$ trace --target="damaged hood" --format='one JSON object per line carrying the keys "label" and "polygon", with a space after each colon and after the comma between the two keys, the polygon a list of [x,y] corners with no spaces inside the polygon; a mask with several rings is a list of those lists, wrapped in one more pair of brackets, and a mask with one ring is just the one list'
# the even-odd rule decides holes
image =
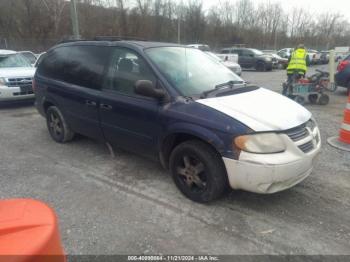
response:
{"label": "damaged hood", "polygon": [[256,90],[228,96],[219,97],[197,100],[197,102],[212,108],[225,114],[241,122],[256,132],[277,131],[287,130],[300,125],[308,121],[312,116],[310,112],[300,105],[290,99],[272,91],[262,88]]}

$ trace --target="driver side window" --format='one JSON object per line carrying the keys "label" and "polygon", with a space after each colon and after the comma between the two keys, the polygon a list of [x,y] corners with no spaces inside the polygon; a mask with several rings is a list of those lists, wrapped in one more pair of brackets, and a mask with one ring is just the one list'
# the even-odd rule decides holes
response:
{"label": "driver side window", "polygon": [[149,80],[156,84],[156,79],[154,75],[145,60],[133,51],[125,48],[115,48],[112,55],[108,68],[106,76],[103,87],[104,89],[111,90],[125,94],[130,95],[136,96],[135,89],[135,83],[139,80]]}

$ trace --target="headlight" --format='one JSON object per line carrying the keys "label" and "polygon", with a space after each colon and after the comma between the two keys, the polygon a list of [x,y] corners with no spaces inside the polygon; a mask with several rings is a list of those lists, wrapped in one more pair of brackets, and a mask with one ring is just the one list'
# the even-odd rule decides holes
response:
{"label": "headlight", "polygon": [[1,78],[0,76],[0,86],[5,86],[5,82],[6,83],[4,78]]}
{"label": "headlight", "polygon": [[286,150],[286,146],[284,143],[282,138],[278,135],[274,133],[263,133],[259,134],[247,135],[240,136],[234,139],[234,145],[244,151],[252,153],[263,154],[267,154],[284,152]]}
{"label": "headlight", "polygon": [[266,61],[271,62],[273,60],[269,57],[266,57]]}

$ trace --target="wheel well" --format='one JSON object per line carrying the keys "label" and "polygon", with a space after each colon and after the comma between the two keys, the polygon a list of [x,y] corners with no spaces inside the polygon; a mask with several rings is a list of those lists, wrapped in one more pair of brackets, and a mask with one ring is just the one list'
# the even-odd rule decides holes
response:
{"label": "wheel well", "polygon": [[160,158],[162,165],[166,168],[170,167],[169,166],[169,160],[171,153],[176,146],[186,141],[193,140],[198,140],[210,146],[215,151],[219,154],[219,153],[215,147],[210,143],[196,136],[190,134],[184,133],[176,133],[178,134],[174,134],[170,135],[164,139],[161,146]]}
{"label": "wheel well", "polygon": [[50,102],[46,101],[45,103],[44,101],[43,107],[45,115],[47,111],[47,110],[50,106],[54,106],[54,104]]}

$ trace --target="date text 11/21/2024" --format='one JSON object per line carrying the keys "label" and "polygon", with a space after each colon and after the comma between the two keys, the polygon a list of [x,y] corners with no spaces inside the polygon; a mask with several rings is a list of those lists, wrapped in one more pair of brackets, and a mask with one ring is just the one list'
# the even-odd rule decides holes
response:
{"label": "date text 11/21/2024", "polygon": [[151,256],[144,255],[140,256],[128,256],[128,261],[182,261],[220,261],[220,259],[216,256],[209,256],[205,255],[195,256],[179,256],[173,255],[175,256],[167,255],[161,255]]}

